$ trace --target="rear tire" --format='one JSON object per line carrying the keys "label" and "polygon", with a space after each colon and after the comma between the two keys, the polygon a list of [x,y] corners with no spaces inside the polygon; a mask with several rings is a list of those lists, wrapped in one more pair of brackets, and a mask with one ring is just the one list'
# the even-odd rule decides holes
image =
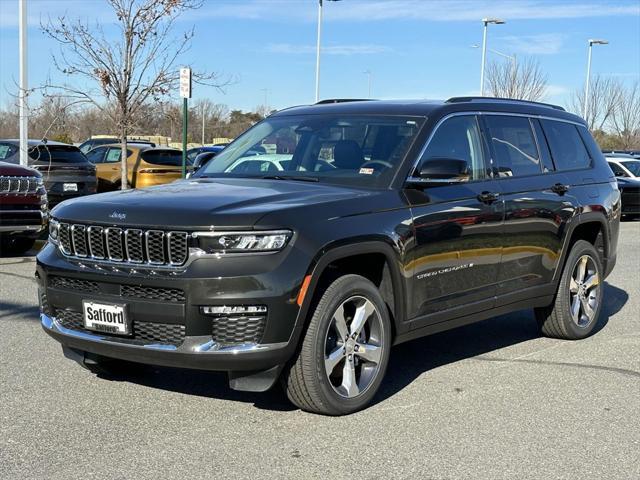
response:
{"label": "rear tire", "polygon": [[598,322],[603,300],[603,269],[599,254],[593,245],[583,240],[578,240],[574,245],[569,254],[565,264],[554,301],[550,306],[535,309],[535,315],[543,335],[553,338],[572,340],[582,339],[591,335]]}
{"label": "rear tire", "polygon": [[301,347],[284,373],[282,379],[288,397],[293,404],[306,411],[328,415],[342,415],[352,413],[366,407],[371,402],[381,383],[387,367],[391,342],[391,321],[387,306],[375,285],[364,277],[350,274],[337,279],[327,288],[317,305],[302,340]]}

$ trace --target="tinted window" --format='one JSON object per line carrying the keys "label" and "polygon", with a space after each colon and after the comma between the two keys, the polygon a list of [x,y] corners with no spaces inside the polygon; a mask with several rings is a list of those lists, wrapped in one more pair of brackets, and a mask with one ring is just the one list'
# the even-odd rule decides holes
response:
{"label": "tinted window", "polygon": [[624,161],[622,162],[621,162],[623,166],[629,170],[634,176],[640,176],[640,161]]}
{"label": "tinted window", "polygon": [[0,143],[0,161],[3,161],[14,155],[18,152],[19,148],[16,146],[12,144],[6,143]]}
{"label": "tinted window", "polygon": [[539,122],[539,120],[535,119],[530,119],[533,126],[538,146],[539,151],[541,158],[544,172],[550,172],[555,170],[545,135]]}
{"label": "tinted window", "polygon": [[485,167],[482,140],[476,116],[455,116],[447,120],[438,127],[430,141],[419,163],[420,167],[427,162],[445,159],[463,160],[467,165],[467,179],[475,180],[485,178]]}
{"label": "tinted window", "polygon": [[494,154],[498,176],[503,177],[523,176],[542,173],[542,169],[535,141],[528,117],[518,117],[487,115],[486,122]]}
{"label": "tinted window", "polygon": [[29,151],[29,155],[33,160],[41,162],[76,163],[86,163],[87,160],[83,153],[76,147],[70,146],[41,145],[33,148]]}
{"label": "tinted window", "polygon": [[[205,168],[199,170],[196,176],[262,176],[266,172],[283,171],[285,176],[312,177],[320,182],[377,187],[388,185],[400,166],[419,129],[421,120],[417,118],[377,115],[312,115],[271,116],[249,130],[218,154],[215,161],[208,163]],[[242,164],[249,159],[255,163]]]}
{"label": "tinted window", "polygon": [[152,164],[158,165],[173,166],[182,166],[182,151],[160,150],[152,150],[150,151],[146,151],[142,153],[142,159],[146,162]]}
{"label": "tinted window", "polygon": [[[120,161],[121,161],[121,148],[117,147],[111,147],[108,152],[104,161],[106,163],[116,163]],[[127,150],[128,154],[127,157],[131,156],[133,152],[131,150]]]}
{"label": "tinted window", "polygon": [[551,152],[555,165],[558,170],[571,170],[589,167],[591,163],[591,159],[575,125],[570,123],[550,120],[541,120],[542,124]]}
{"label": "tinted window", "polygon": [[95,164],[102,163],[103,163],[104,159],[104,156],[107,149],[106,147],[99,147],[91,150],[86,154],[86,157],[88,161]]}
{"label": "tinted window", "polygon": [[624,177],[628,176],[626,172],[617,164],[609,161],[609,165],[615,176]]}

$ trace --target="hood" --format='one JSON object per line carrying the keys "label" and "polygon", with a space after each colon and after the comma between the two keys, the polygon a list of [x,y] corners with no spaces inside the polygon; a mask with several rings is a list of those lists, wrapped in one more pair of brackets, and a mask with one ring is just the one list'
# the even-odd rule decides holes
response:
{"label": "hood", "polygon": [[34,169],[19,165],[5,162],[0,162],[0,175],[7,176],[25,176],[40,177],[41,175]]}
{"label": "hood", "polygon": [[82,197],[64,202],[52,211],[52,216],[61,220],[108,225],[155,227],[166,229],[177,228],[190,228],[208,229],[213,226],[228,228],[251,228],[266,214],[284,210],[305,208],[332,202],[349,200],[352,205],[354,199],[377,195],[376,191],[364,190],[316,183],[293,181],[237,178],[233,179],[199,179],[185,180],[150,188],[113,192]]}

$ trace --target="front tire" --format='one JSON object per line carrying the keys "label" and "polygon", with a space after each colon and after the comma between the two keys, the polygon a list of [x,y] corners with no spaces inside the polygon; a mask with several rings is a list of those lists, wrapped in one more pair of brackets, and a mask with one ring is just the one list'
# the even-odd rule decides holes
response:
{"label": "front tire", "polygon": [[356,275],[346,275],[337,279],[326,289],[317,305],[303,338],[301,348],[282,377],[288,397],[293,404],[306,411],[329,415],[342,415],[352,413],[366,407],[371,402],[381,383],[387,367],[391,342],[390,316],[386,304],[375,285],[366,278]]}
{"label": "front tire", "polygon": [[582,339],[592,334],[598,321],[603,301],[603,289],[602,285],[603,275],[602,263],[599,254],[593,245],[583,240],[577,240],[570,252],[566,262],[554,301],[550,306],[535,309],[535,315],[543,334],[548,337],[571,340]]}

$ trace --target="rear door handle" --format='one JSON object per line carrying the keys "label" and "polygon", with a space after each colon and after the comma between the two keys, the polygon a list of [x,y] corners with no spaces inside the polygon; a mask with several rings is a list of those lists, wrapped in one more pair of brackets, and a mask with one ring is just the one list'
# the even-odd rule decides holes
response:
{"label": "rear door handle", "polygon": [[568,191],[570,187],[567,185],[559,183],[555,183],[551,188],[552,191],[557,194],[562,195]]}
{"label": "rear door handle", "polygon": [[483,191],[483,192],[479,194],[477,198],[482,202],[487,204],[491,204],[499,198],[500,194],[495,192]]}

